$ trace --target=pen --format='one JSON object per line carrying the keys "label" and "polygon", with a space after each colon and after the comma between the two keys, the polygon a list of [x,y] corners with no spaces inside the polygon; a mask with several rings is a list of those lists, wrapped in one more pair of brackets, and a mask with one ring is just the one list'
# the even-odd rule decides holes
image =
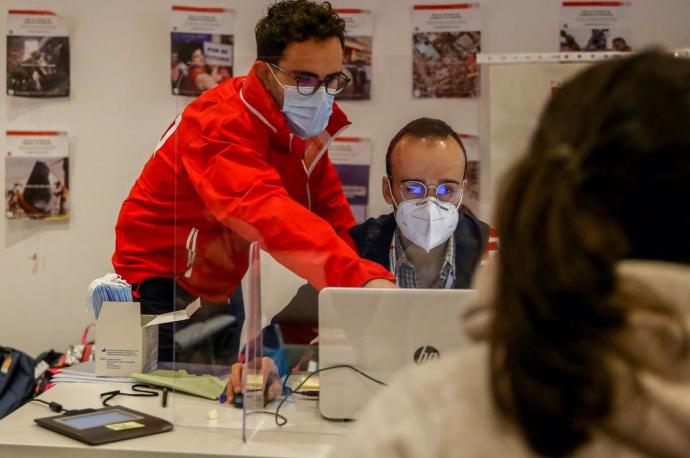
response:
{"label": "pen", "polygon": [[227,401],[227,392],[228,386],[230,379],[228,379],[219,398],[220,403],[223,404]]}
{"label": "pen", "polygon": [[161,404],[162,402],[162,407],[167,407],[168,388],[164,386],[163,390]]}

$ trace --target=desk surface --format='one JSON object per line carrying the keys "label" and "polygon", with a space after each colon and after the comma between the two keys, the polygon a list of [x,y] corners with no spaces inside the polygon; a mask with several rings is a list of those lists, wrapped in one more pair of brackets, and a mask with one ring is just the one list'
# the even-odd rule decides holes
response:
{"label": "desk surface", "polygon": [[[168,458],[212,457],[223,456],[255,458],[264,457],[325,457],[348,427],[346,423],[330,422],[321,418],[317,402],[306,400],[287,401],[281,411],[290,422],[282,428],[275,426],[273,417],[266,415],[257,416],[258,429],[250,438],[248,444],[243,444],[241,438],[241,410],[231,406],[178,393],[170,393],[167,408],[161,408],[160,397],[119,397],[111,401],[111,405],[121,405],[172,421],[176,428],[170,432],[92,447],[40,427],[32,420],[56,414],[40,403],[30,403],[0,421],[0,457],[52,457],[56,458],[105,457],[121,457],[136,458],[164,456]],[[59,402],[68,409],[101,407],[99,393],[116,389],[130,392],[128,384],[60,383],[39,398]],[[207,419],[208,409],[217,409],[220,419],[212,421]],[[267,410],[274,410],[276,405],[268,405]]]}

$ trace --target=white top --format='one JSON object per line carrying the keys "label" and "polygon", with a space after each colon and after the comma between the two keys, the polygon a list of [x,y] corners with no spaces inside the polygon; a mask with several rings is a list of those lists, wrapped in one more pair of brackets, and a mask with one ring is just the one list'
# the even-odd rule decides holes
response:
{"label": "white top", "polygon": [[[489,390],[488,347],[485,343],[426,365],[407,369],[370,404],[367,411],[332,456],[341,458],[444,457],[480,458],[501,457],[521,458],[534,456],[514,427],[496,413]],[[675,360],[667,349],[673,344],[674,334],[667,322],[648,312],[635,312],[630,318],[631,324],[619,343],[641,360],[643,369],[639,373],[640,391],[633,397],[624,399],[607,425],[594,433],[594,439],[576,452],[576,458],[594,458],[685,457],[690,456],[690,357]],[[648,262],[625,262],[619,269],[619,275],[630,280],[632,285],[642,286],[686,318],[686,326],[690,315],[690,266]]]}

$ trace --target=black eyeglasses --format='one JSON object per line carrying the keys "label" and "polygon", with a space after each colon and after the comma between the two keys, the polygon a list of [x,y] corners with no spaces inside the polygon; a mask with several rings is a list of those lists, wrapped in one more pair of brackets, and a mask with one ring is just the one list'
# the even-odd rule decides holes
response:
{"label": "black eyeglasses", "polygon": [[351,80],[347,75],[340,73],[328,76],[322,80],[320,80],[314,75],[294,74],[282,68],[275,64],[269,63],[270,66],[275,68],[295,80],[298,93],[302,95],[307,96],[314,94],[319,89],[321,85],[324,85],[326,92],[330,95],[335,95],[344,90]]}

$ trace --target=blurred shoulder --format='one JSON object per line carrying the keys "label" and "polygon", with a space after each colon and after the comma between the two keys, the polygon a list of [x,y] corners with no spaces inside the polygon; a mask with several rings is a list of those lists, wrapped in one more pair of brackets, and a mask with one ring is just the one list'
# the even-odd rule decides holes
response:
{"label": "blurred shoulder", "polygon": [[412,457],[416,456],[439,457],[456,456],[461,448],[463,456],[507,456],[516,457],[529,456],[517,436],[500,421],[494,410],[489,393],[488,374],[488,351],[485,345],[475,345],[431,363],[406,369],[372,402],[361,420],[357,422],[351,436],[344,441],[334,456],[393,457]]}

